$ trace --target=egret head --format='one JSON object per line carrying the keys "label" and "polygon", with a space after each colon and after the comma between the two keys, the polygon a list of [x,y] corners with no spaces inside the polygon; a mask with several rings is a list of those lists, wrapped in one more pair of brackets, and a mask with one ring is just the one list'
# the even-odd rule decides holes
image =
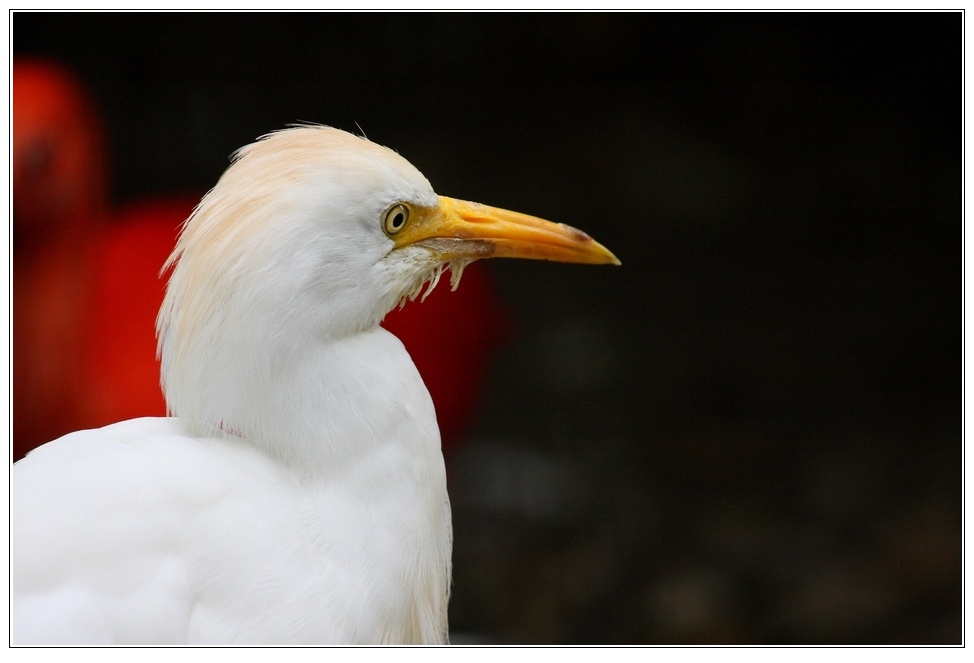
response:
{"label": "egret head", "polygon": [[231,165],[187,221],[170,262],[174,267],[157,324],[164,386],[171,409],[184,417],[181,393],[188,393],[197,404],[212,375],[220,375],[227,362],[255,364],[248,370],[255,376],[301,351],[307,344],[325,342],[374,327],[393,307],[435,285],[445,267],[451,267],[454,286],[468,261],[491,257],[519,257],[574,262],[619,264],[611,253],[581,231],[525,215],[438,196],[424,176],[396,152],[345,132],[324,126],[302,126],[274,133],[236,152]]}

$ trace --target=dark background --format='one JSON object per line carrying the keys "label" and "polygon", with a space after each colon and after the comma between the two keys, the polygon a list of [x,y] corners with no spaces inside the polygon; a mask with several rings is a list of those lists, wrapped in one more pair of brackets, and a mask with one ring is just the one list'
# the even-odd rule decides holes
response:
{"label": "dark background", "polygon": [[110,134],[114,201],[212,187],[234,149],[269,131],[302,119],[357,130],[399,151],[422,170],[440,193],[528,212],[586,229],[621,258],[621,269],[510,261],[487,263],[496,288],[512,312],[513,330],[495,363],[473,430],[449,461],[455,516],[455,587],[450,619],[458,641],[543,643],[961,643],[962,639],[962,13],[720,14],[32,14],[12,13],[13,54],[50,55],[74,68],[100,103]]}

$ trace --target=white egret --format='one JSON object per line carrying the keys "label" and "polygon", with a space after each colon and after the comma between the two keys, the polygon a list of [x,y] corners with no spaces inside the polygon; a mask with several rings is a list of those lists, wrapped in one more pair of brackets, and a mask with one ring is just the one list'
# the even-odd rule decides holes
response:
{"label": "white egret", "polygon": [[579,230],[521,214],[438,196],[420,172],[393,151],[330,127],[304,126],[274,133],[238,152],[228,170],[187,221],[171,260],[174,267],[157,324],[164,391],[172,417],[138,419],[71,434],[35,450],[12,468],[11,491],[12,640],[14,644],[297,644],[442,643],[446,640],[451,567],[451,516],[435,414],[428,392],[400,341],[377,325],[390,309],[434,286],[447,266],[455,286],[466,263],[479,258],[516,257],[587,263],[619,263],[613,254]]}

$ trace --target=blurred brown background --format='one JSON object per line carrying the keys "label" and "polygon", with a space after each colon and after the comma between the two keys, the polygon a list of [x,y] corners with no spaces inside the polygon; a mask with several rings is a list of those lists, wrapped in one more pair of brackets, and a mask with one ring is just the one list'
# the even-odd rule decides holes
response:
{"label": "blurred brown background", "polygon": [[12,16],[13,55],[50,57],[70,67],[87,86],[105,121],[114,205],[154,196],[204,191],[215,183],[234,149],[290,122],[313,121],[364,133],[411,159],[440,193],[523,211],[584,228],[621,257],[621,269],[497,261],[484,267],[510,315],[473,418],[448,460],[455,515],[455,586],[450,618],[457,641],[535,643],[956,643],[962,642],[962,14],[279,14],[16,14]]}

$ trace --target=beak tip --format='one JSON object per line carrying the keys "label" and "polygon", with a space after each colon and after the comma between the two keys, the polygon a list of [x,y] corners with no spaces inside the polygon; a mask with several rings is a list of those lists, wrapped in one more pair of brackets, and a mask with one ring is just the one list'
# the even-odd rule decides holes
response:
{"label": "beak tip", "polygon": [[593,243],[596,244],[597,248],[601,254],[603,264],[608,264],[616,266],[621,266],[621,262],[615,254],[602,245],[593,241]]}

